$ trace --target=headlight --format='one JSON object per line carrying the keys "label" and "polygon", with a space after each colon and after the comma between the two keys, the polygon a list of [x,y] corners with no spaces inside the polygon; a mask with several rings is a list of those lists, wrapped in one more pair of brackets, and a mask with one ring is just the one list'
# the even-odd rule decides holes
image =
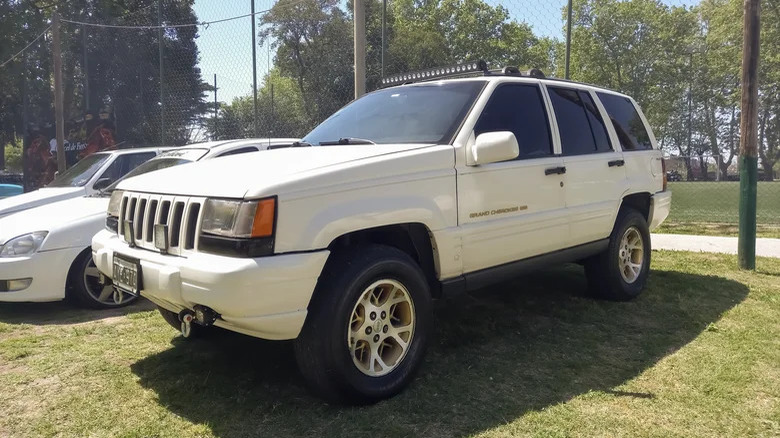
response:
{"label": "headlight", "polygon": [[255,201],[244,201],[209,199],[204,203],[200,234],[199,249],[206,252],[243,257],[259,257],[273,254],[276,214],[276,196]]}
{"label": "headlight", "polygon": [[201,233],[227,237],[248,238],[272,236],[274,231],[275,211],[276,198],[268,198],[257,201],[240,201],[213,199],[209,199],[205,201],[201,229]]}
{"label": "headlight", "polygon": [[123,191],[119,190],[114,190],[111,195],[107,210],[108,216],[118,217],[120,212],[120,208],[123,195]]}
{"label": "headlight", "polygon": [[114,190],[111,195],[107,210],[106,222],[105,226],[107,230],[112,231],[110,232],[118,233],[118,219],[120,212],[121,207],[121,203],[123,196],[123,191],[119,190]]}
{"label": "headlight", "polygon": [[46,231],[38,231],[13,238],[0,247],[0,257],[14,257],[30,255],[34,254],[40,247],[48,232]]}

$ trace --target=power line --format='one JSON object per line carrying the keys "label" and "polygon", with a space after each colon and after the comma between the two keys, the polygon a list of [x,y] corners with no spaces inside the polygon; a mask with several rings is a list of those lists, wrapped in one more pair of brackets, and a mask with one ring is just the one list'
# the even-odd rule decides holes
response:
{"label": "power line", "polygon": [[50,25],[40,34],[34,39],[26,46],[7,60],[1,64],[0,63],[0,68],[4,67],[7,64],[20,55],[31,46],[47,32],[51,29],[52,26]]}
{"label": "power line", "polygon": [[[72,20],[61,19],[62,22],[87,26],[108,28],[131,29],[148,29],[171,28],[178,28],[204,26],[208,27],[210,25],[249,17],[267,13],[271,11],[271,9],[265,10],[217,20],[205,22],[188,23],[180,24],[154,25],[145,25],[137,26],[91,23]],[[307,0],[295,0],[280,6],[288,7],[295,5]]]}

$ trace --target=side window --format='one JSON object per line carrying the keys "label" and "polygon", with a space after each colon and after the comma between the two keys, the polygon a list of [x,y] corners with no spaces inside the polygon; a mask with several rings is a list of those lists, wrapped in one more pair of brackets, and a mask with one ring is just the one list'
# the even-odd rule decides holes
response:
{"label": "side window", "polygon": [[553,108],[556,116],[563,155],[580,155],[611,150],[605,128],[593,101],[587,92],[568,88],[548,87]]}
{"label": "side window", "polygon": [[245,147],[232,150],[223,153],[218,157],[223,157],[227,156],[240,154],[252,152],[257,152],[258,150],[256,147],[252,146],[247,146],[249,147]]}
{"label": "side window", "polygon": [[549,156],[553,154],[551,136],[545,107],[539,86],[527,84],[505,84],[498,87],[493,93],[481,115],[475,127],[475,136],[486,132],[505,131],[513,132],[518,142],[520,151],[518,159],[533,158]]}
{"label": "side window", "polygon": [[652,144],[646,128],[642,120],[633,104],[629,99],[624,97],[606,93],[597,93],[610,118],[624,151],[652,149]]}
{"label": "side window", "polygon": [[137,166],[154,157],[156,154],[152,152],[146,153],[124,154],[117,157],[102,174],[99,178],[100,179],[108,178],[112,183],[122,177],[130,171],[136,168]]}
{"label": "side window", "polygon": [[600,113],[589,93],[580,90],[580,97],[584,105],[596,146],[596,152],[605,152],[613,150],[610,145],[608,134]]}

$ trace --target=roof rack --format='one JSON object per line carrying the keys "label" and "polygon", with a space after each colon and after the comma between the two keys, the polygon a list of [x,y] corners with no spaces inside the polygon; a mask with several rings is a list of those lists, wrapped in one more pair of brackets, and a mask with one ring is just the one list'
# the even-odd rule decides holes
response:
{"label": "roof rack", "polygon": [[487,62],[483,60],[469,62],[447,67],[440,67],[399,74],[382,78],[381,85],[382,88],[392,86],[448,78],[471,76],[478,74],[485,76],[495,75],[516,76],[532,77],[542,79],[546,77],[544,73],[538,68],[522,71],[515,67],[509,66],[498,69],[488,69]]}

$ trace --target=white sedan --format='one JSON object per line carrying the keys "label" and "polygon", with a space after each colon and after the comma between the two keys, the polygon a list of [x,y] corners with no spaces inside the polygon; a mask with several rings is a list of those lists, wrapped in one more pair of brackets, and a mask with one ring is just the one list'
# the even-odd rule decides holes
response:
{"label": "white sedan", "polygon": [[165,149],[159,148],[134,148],[94,153],[84,158],[62,173],[56,176],[54,180],[45,187],[29,192],[0,200],[0,218],[24,210],[60,200],[71,199],[93,194],[113,183],[142,163],[152,158]]}
{"label": "white sedan", "polygon": [[[69,298],[84,306],[94,308],[107,308],[118,307],[134,301],[137,297],[117,291],[105,277],[99,273],[93,262],[90,248],[92,236],[106,226],[106,213],[111,192],[119,181],[94,195],[60,201],[29,209],[0,218],[0,302],[37,302],[56,301]],[[212,142],[190,145],[165,152],[141,165],[126,175],[126,178],[164,168],[201,160],[292,145],[297,139],[250,139]]]}

